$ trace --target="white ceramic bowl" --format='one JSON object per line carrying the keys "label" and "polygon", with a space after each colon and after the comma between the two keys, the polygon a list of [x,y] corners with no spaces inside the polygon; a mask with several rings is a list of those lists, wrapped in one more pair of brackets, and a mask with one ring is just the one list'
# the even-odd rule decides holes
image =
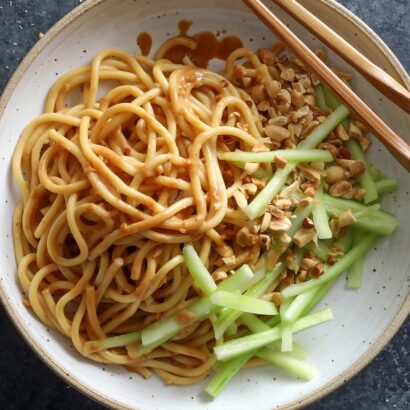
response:
{"label": "white ceramic bowl", "polygon": [[[380,144],[374,143],[371,149],[371,159],[389,175],[399,178],[400,191],[386,199],[383,206],[398,217],[400,225],[395,234],[379,243],[367,260],[363,287],[357,291],[346,291],[342,279],[325,301],[332,308],[336,318],[331,322],[306,332],[298,338],[310,351],[310,361],[318,367],[319,375],[309,383],[296,380],[270,367],[242,371],[218,399],[211,401],[201,392],[202,385],[186,387],[165,387],[159,379],[143,380],[119,367],[109,366],[103,371],[101,366],[83,358],[72,349],[68,340],[58,334],[50,332],[23,306],[21,290],[17,282],[11,228],[12,213],[18,200],[10,169],[11,159],[16,142],[25,125],[41,111],[43,102],[49,88],[56,78],[56,74],[84,64],[101,48],[112,46],[136,52],[136,34],[142,31],[152,32],[154,44],[159,44],[167,37],[167,33],[175,33],[178,22],[183,18],[194,20],[193,31],[227,29],[230,34],[239,35],[247,46],[254,48],[271,44],[273,36],[238,0],[175,0],[171,1],[91,0],[81,5],[50,30],[33,49],[22,63],[7,87],[0,104],[0,289],[3,302],[13,321],[28,343],[54,371],[84,393],[108,406],[119,408],[147,410],[159,409],[249,409],[296,408],[309,403],[334,389],[366,365],[382,348],[393,335],[410,311],[409,278],[410,257],[409,178]],[[305,4],[318,16],[397,79],[409,86],[409,78],[400,64],[383,42],[365,25],[342,7],[330,0],[303,0]],[[409,117],[386,100],[355,73],[353,87],[401,136],[407,137],[410,126]],[[320,47],[320,43],[287,16],[278,12],[281,18],[311,47]],[[352,70],[341,60],[329,52],[332,64],[342,69]]]}

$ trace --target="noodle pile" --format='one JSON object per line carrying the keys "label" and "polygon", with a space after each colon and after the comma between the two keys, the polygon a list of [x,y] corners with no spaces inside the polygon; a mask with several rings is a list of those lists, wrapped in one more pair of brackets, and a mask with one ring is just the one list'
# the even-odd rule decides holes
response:
{"label": "noodle pile", "polygon": [[[58,79],[49,92],[43,113],[29,124],[18,143],[13,160],[13,172],[23,198],[14,215],[14,239],[19,279],[27,297],[24,301],[45,325],[69,337],[78,352],[97,362],[119,364],[146,377],[154,372],[168,383],[189,384],[203,380],[215,362],[212,350],[216,343],[211,320],[179,317],[188,324],[180,334],[141,358],[132,354],[133,344],[96,351],[86,350],[85,343],[139,330],[183,308],[200,296],[184,263],[182,252],[183,243],[192,243],[216,283],[228,278],[234,269],[246,263],[253,267],[275,237],[285,244],[272,256],[276,261],[288,246],[287,230],[295,200],[276,198],[268,214],[249,222],[243,210],[280,164],[239,164],[218,160],[217,151],[265,151],[278,148],[292,148],[326,117],[315,105],[312,79],[299,60],[277,55],[281,48],[276,46],[256,53],[244,48],[237,49],[228,57],[223,75],[193,66],[186,56],[184,65],[175,64],[158,54],[154,60],[113,49],[102,50],[94,58],[91,65],[76,69]],[[289,185],[299,177],[303,191],[318,186],[318,182],[295,169]],[[79,89],[82,100],[75,104],[67,103]],[[279,284],[278,280],[266,293],[271,294]],[[107,86],[111,87],[102,98],[97,97]],[[237,336],[244,332],[239,325]]]}

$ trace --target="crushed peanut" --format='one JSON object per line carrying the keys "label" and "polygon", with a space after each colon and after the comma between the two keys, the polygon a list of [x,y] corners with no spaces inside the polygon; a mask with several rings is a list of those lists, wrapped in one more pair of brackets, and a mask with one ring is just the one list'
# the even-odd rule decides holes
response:
{"label": "crushed peanut", "polygon": [[302,228],[297,231],[293,237],[293,241],[299,248],[303,247],[308,243],[314,240],[316,236],[315,230],[312,229],[308,229]]}
{"label": "crushed peanut", "polygon": [[287,81],[292,82],[295,80],[295,70],[291,68],[288,68],[282,71],[280,76],[283,80]]}
{"label": "crushed peanut", "polygon": [[216,283],[227,278],[228,276],[226,272],[224,271],[215,271],[212,273],[212,277]]}
{"label": "crushed peanut", "polygon": [[238,245],[242,247],[252,246],[256,244],[257,242],[258,237],[254,233],[250,231],[250,227],[246,226],[243,226],[237,233],[235,237],[235,240]]}
{"label": "crushed peanut", "polygon": [[285,218],[272,220],[270,224],[269,223],[269,228],[271,231],[278,232],[286,232],[291,226],[291,222],[289,218],[285,217],[283,217]]}
{"label": "crushed peanut", "polygon": [[272,240],[270,236],[268,235],[260,235],[260,240],[261,246],[264,251],[266,251],[270,248]]}
{"label": "crushed peanut", "polygon": [[363,136],[362,133],[361,129],[358,126],[353,123],[351,123],[349,129],[349,136],[352,138],[358,139]]}
{"label": "crushed peanut", "polygon": [[272,219],[272,214],[268,212],[265,212],[263,216],[262,221],[260,226],[260,230],[261,232],[265,232],[267,230]]}
{"label": "crushed peanut", "polygon": [[293,204],[293,203],[290,199],[286,198],[281,198],[276,200],[275,199],[274,204],[275,206],[282,210],[288,210],[292,208]]}
{"label": "crushed peanut", "polygon": [[349,134],[346,131],[343,125],[341,124],[339,124],[336,129],[336,134],[340,140],[344,141],[348,141],[350,137],[349,138]]}
{"label": "crushed peanut", "polygon": [[333,218],[329,221],[329,225],[331,229],[334,238],[340,238],[344,236],[346,231],[346,228],[344,227],[340,227],[339,222],[340,221],[336,218]]}
{"label": "crushed peanut", "polygon": [[244,171],[249,174],[251,175],[259,168],[259,164],[257,163],[246,163],[244,167]]}
{"label": "crushed peanut", "polygon": [[270,98],[276,98],[278,95],[281,89],[281,85],[279,81],[273,80],[269,81],[265,81],[264,84],[266,91]]}
{"label": "crushed peanut", "polygon": [[316,190],[311,186],[307,187],[304,191],[305,195],[312,197],[314,197],[316,194]]}
{"label": "crushed peanut", "polygon": [[321,175],[320,174],[314,167],[307,165],[299,165],[298,168],[305,177],[310,181],[318,181],[321,179]]}
{"label": "crushed peanut", "polygon": [[258,189],[256,185],[252,183],[245,183],[247,184],[243,184],[241,188],[242,192],[246,194],[246,195],[253,196],[255,195]]}
{"label": "crushed peanut", "polygon": [[273,205],[268,205],[267,210],[268,212],[272,214],[272,216],[276,218],[281,219],[285,217],[285,215],[284,211],[283,211],[277,207]]}
{"label": "crushed peanut", "polygon": [[306,217],[305,217],[302,224],[303,228],[307,229],[311,229],[314,228],[314,224],[313,222],[310,218]]}
{"label": "crushed peanut", "polygon": [[289,235],[284,232],[283,232],[279,234],[278,238],[282,243],[289,244],[292,240],[292,239]]}
{"label": "crushed peanut", "polygon": [[352,185],[347,181],[340,181],[335,183],[329,187],[329,192],[332,196],[336,197],[340,197],[348,193],[349,192],[353,191]]}
{"label": "crushed peanut", "polygon": [[234,192],[233,196],[235,199],[237,204],[240,209],[244,209],[246,208],[248,204],[247,200],[245,196],[241,191],[238,190]]}
{"label": "crushed peanut", "polygon": [[312,203],[313,202],[313,198],[309,196],[310,197],[305,197],[300,200],[299,203],[302,207],[306,207]]}
{"label": "crushed peanut", "polygon": [[324,265],[321,263],[319,263],[310,269],[309,270],[309,274],[314,277],[316,278],[320,276],[322,274],[324,270]]}
{"label": "crushed peanut", "polygon": [[274,157],[274,162],[277,167],[282,169],[283,168],[287,165],[288,161],[282,157],[278,155]]}
{"label": "crushed peanut", "polygon": [[272,124],[268,124],[264,129],[265,135],[275,141],[281,142],[285,139],[289,138],[290,137],[290,133],[288,129]]}
{"label": "crushed peanut", "polygon": [[325,180],[327,183],[331,185],[337,182],[342,181],[348,179],[349,175],[345,170],[345,169],[340,166],[336,165],[331,165],[330,167],[326,169],[326,176]]}
{"label": "crushed peanut", "polygon": [[357,220],[354,216],[351,210],[346,210],[339,215],[338,222],[340,228],[341,226],[341,228],[352,224],[356,222]]}

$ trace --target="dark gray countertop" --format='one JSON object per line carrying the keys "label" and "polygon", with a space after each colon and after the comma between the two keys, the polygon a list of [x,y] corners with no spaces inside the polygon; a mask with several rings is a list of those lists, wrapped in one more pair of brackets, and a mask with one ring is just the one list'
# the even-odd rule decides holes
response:
{"label": "dark gray countertop", "polygon": [[[69,386],[52,373],[25,344],[13,326],[2,308],[0,306],[0,409],[75,409],[79,410],[92,409],[102,409],[102,407],[84,396]],[[390,409],[405,410],[410,409],[410,346],[409,342],[410,320],[408,319],[391,342],[368,367],[338,390],[310,407],[310,410],[330,409],[335,410],[349,409],[372,410]],[[6,83],[23,57],[37,40],[39,32],[45,32],[61,17],[82,1],[76,0],[0,0],[0,93],[4,88]],[[339,0],[366,22],[383,38],[399,58],[408,71],[410,68],[410,23],[409,18],[410,0]]]}

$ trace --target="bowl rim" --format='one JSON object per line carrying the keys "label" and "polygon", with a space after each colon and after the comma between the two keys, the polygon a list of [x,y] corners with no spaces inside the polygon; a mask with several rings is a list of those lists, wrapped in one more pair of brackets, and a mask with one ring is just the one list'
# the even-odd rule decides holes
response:
{"label": "bowl rim", "polygon": [[[410,313],[410,291],[394,319],[372,346],[355,362],[345,370],[324,385],[299,399],[275,408],[279,410],[292,410],[304,407],[324,397],[348,381],[373,360],[394,336]],[[106,406],[117,409],[126,410],[137,410],[137,408],[127,406],[82,383],[76,376],[69,374],[60,366],[58,362],[48,356],[47,351],[41,344],[31,337],[17,311],[7,296],[5,288],[0,280],[0,300],[15,327],[32,351],[58,376],[73,387],[90,398]],[[0,98],[0,118],[1,118],[12,94],[29,66],[52,39],[71,23],[83,14],[106,0],[87,0],[65,15],[46,32],[25,56],[9,80]],[[395,55],[382,39],[362,20],[349,10],[335,0],[318,0],[323,6],[340,15],[347,20],[373,43],[392,65],[403,85],[410,89],[410,77],[403,66]]]}

